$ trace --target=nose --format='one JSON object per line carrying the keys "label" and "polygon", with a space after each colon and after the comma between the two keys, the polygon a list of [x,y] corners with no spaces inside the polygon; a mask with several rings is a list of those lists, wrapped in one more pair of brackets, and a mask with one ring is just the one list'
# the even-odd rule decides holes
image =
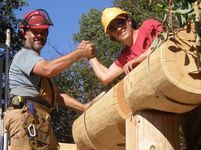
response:
{"label": "nose", "polygon": [[39,40],[44,39],[46,38],[42,35],[42,34],[38,33],[40,34],[36,34],[35,36],[38,40],[41,39]]}
{"label": "nose", "polygon": [[42,32],[38,32],[40,33],[35,34],[35,37],[40,39],[44,39],[48,36]]}
{"label": "nose", "polygon": [[115,29],[115,33],[116,33],[122,30],[122,27],[118,26],[116,26]]}
{"label": "nose", "polygon": [[35,34],[36,37],[41,37],[43,35],[40,33]]}
{"label": "nose", "polygon": [[46,38],[48,35],[48,31],[44,30],[46,31],[38,31],[34,32],[34,35],[37,37],[41,37]]}

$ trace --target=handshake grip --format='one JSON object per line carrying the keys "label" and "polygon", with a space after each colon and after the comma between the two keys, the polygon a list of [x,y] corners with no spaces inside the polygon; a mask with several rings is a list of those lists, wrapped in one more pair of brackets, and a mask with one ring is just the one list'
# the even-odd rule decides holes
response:
{"label": "handshake grip", "polygon": [[90,59],[96,56],[96,48],[94,44],[92,42],[88,41],[82,41],[77,47],[78,50],[80,50],[82,57],[89,59]]}

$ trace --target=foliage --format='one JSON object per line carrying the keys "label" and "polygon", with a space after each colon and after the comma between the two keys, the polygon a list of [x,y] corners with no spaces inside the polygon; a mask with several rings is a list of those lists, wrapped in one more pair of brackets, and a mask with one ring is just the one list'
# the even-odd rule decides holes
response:
{"label": "foliage", "polygon": [[[169,26],[170,22],[170,20],[173,25],[172,28],[176,28],[183,27],[189,22],[187,21],[194,18],[194,12],[192,6],[192,1],[188,0],[174,0],[170,1],[166,0],[153,0],[155,1],[149,0],[138,0],[140,1],[130,0],[125,1],[121,0],[114,0],[114,5],[130,12],[131,13],[133,18],[140,24],[141,24],[143,20],[150,18],[154,18],[159,20],[164,23],[165,26]],[[171,20],[168,18],[172,17]],[[169,14],[172,13],[172,16]]]}
{"label": "foliage", "polygon": [[5,43],[6,37],[5,33],[6,29],[10,29],[11,31],[11,48],[12,50],[16,50],[20,48],[21,44],[21,42],[18,38],[18,21],[19,21],[16,17],[14,13],[14,10],[22,10],[20,9],[24,6],[26,6],[29,4],[26,1],[22,0],[0,0],[0,43]]}
{"label": "foliage", "polygon": [[192,4],[185,0],[175,0],[177,1],[172,1],[172,2],[168,4],[168,3],[164,1],[156,5],[158,6],[160,10],[165,10],[165,14],[164,21],[167,20],[169,14],[172,13],[175,19],[175,24],[179,25],[177,26],[180,27],[185,27],[183,26],[187,25],[188,21],[189,20],[194,18],[194,12],[192,6]]}
{"label": "foliage", "polygon": [[[60,85],[61,89],[66,92],[70,95],[76,98],[82,102],[85,103],[92,100],[94,98],[99,94],[104,91],[108,90],[116,83],[118,79],[111,84],[107,86],[103,85],[96,77],[87,61],[89,60],[80,60],[82,61],[76,63],[57,77],[56,80],[58,85]],[[74,34],[74,39],[77,43],[81,41],[82,40],[89,40],[93,42],[96,46],[97,52],[97,56],[98,58],[104,65],[109,66],[113,61],[116,57],[118,53],[121,46],[121,45],[115,43],[110,40],[109,37],[104,34],[101,26],[100,21],[101,12],[95,9],[91,9],[88,14],[84,15],[84,13],[81,17],[80,24],[80,32],[76,34]],[[81,114],[78,113],[74,113],[74,114],[68,117],[76,119],[77,116]],[[60,116],[59,118],[55,118],[56,125],[57,124],[61,124],[58,126],[63,126],[59,120]],[[65,111],[69,114],[70,109],[65,109]],[[63,141],[62,137],[61,136],[58,140]],[[64,134],[68,134],[71,132],[65,131],[66,133]],[[60,108],[61,111],[65,108]],[[68,127],[71,128],[71,126]]]}
{"label": "foliage", "polygon": [[158,7],[156,7],[159,2],[161,2],[161,0],[156,0],[152,1],[148,0],[126,0],[128,1],[120,0],[114,0],[114,6],[121,8],[131,13],[131,15],[135,20],[138,24],[140,24],[145,20],[151,18],[157,19],[161,21],[164,15],[164,10],[160,10],[160,12]]}
{"label": "foliage", "polygon": [[[11,57],[13,56],[15,51],[18,50],[21,45],[21,41],[18,38],[17,29],[18,21],[14,13],[14,10],[20,9],[24,6],[28,4],[22,0],[18,1],[19,0],[0,0],[0,43],[6,43],[6,33],[7,29],[9,29],[11,34],[10,35],[10,39],[7,39],[11,41],[10,45],[10,49],[9,53]],[[2,79],[0,84],[1,86],[0,99],[1,97],[0,104],[0,108],[1,106],[4,112],[4,108],[5,92],[6,94],[5,89],[8,89],[4,86],[6,86],[5,81],[6,80],[5,75],[5,70],[7,69],[5,65],[6,56],[5,55],[5,50],[4,48],[0,48],[0,56],[2,61],[3,61],[1,66],[2,72],[2,76],[1,74]]]}
{"label": "foliage", "polygon": [[[86,60],[81,60],[83,61],[78,62],[72,66],[69,70],[67,70],[61,74],[60,79],[62,80],[57,80],[62,86],[63,90],[67,91],[75,97],[82,101],[82,102],[86,102],[91,100],[97,96],[100,93],[105,90],[108,90],[112,85],[108,86],[104,86],[95,76],[90,66]],[[100,18],[101,12],[95,9],[91,9],[87,15],[82,15],[80,22],[80,32],[74,35],[74,39],[76,42],[80,42],[82,40],[89,40],[93,42],[96,46],[97,52],[97,56],[98,58],[104,65],[109,66],[116,57],[118,51],[115,50],[120,49],[119,45],[111,41],[108,36],[106,36],[103,32],[102,27],[100,23]],[[65,83],[60,82],[65,78],[66,79]]]}

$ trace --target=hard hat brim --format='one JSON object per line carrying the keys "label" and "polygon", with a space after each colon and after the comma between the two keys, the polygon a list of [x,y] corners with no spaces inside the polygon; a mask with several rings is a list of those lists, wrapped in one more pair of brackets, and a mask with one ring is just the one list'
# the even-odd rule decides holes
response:
{"label": "hard hat brim", "polygon": [[29,26],[29,28],[36,29],[48,29],[49,27],[49,25],[39,25],[37,26]]}

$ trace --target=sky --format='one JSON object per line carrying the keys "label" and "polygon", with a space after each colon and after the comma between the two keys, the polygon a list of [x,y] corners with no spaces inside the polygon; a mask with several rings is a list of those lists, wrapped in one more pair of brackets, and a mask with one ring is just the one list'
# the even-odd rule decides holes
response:
{"label": "sky", "polygon": [[[112,5],[112,0],[26,0],[29,4],[29,6],[25,7],[23,7],[22,11],[16,11],[16,17],[22,19],[26,12],[37,9],[45,9],[48,13],[54,25],[54,26],[50,27],[48,39],[46,46],[43,49],[41,55],[47,59],[50,60],[60,56],[57,53],[54,49],[55,48],[62,54],[66,54],[70,52],[76,48],[76,44],[75,43],[72,39],[74,34],[79,32],[79,21],[82,14],[87,14],[91,8],[95,8],[99,10],[102,10],[107,7],[111,7],[113,4]],[[53,47],[49,46],[52,45]]]}

